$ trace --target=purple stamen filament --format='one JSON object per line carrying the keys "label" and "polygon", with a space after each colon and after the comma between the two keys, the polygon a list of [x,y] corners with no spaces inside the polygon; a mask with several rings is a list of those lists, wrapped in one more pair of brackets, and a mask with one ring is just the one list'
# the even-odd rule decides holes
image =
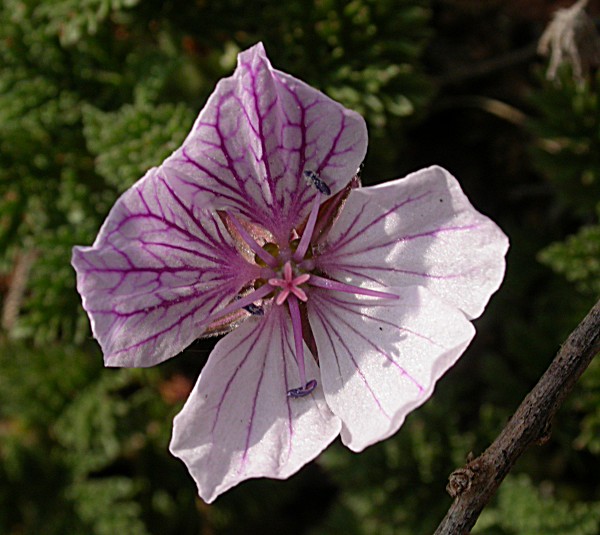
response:
{"label": "purple stamen filament", "polygon": [[273,291],[273,287],[269,285],[264,285],[245,296],[234,301],[217,312],[211,315],[203,321],[199,322],[198,326],[202,326],[211,323],[217,319],[252,304],[257,301],[265,297]]}
{"label": "purple stamen filament", "polygon": [[[300,377],[301,385],[304,385],[304,388],[308,387],[306,376],[304,359],[303,342],[301,316],[298,301],[295,295],[290,295],[288,299],[288,305],[292,322],[292,327],[294,336],[295,348],[295,355]],[[292,392],[302,390],[303,386],[299,389],[295,389],[288,392],[289,396],[295,397]]]}
{"label": "purple stamen filament", "polygon": [[269,266],[272,268],[276,268],[278,264],[277,260],[256,242],[243,227],[236,217],[231,214],[229,214],[231,221],[235,228],[242,238],[254,253]]}
{"label": "purple stamen filament", "polygon": [[300,262],[304,257],[308,249],[313,233],[319,210],[322,194],[317,193],[313,201],[313,205],[302,236],[297,248],[293,256],[293,260],[296,262]]}
{"label": "purple stamen filament", "polygon": [[313,274],[310,277],[309,284],[318,287],[325,289],[358,295],[362,295],[384,299],[399,299],[399,296],[395,294],[363,288],[324,278]]}

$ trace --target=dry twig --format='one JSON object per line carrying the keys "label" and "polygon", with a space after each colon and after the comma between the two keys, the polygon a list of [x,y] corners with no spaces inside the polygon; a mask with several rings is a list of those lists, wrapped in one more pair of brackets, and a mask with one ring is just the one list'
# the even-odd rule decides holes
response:
{"label": "dry twig", "polygon": [[549,438],[551,425],[554,415],[594,357],[600,350],[600,300],[565,341],[547,370],[536,385],[526,397],[494,442],[478,457],[468,462],[466,466],[453,472],[449,478],[448,491],[455,499],[434,535],[462,535],[470,532],[480,514],[516,461],[531,444],[544,444]]}

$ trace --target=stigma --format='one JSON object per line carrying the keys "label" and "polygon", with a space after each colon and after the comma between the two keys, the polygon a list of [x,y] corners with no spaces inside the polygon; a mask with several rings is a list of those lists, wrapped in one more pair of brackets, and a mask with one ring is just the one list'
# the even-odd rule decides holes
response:
{"label": "stigma", "polygon": [[310,274],[304,273],[296,277],[294,277],[292,266],[290,261],[287,261],[284,266],[283,271],[283,278],[277,278],[273,277],[268,280],[268,284],[274,287],[279,287],[282,289],[275,299],[275,303],[280,306],[283,305],[287,298],[292,294],[305,303],[308,299],[304,290],[299,286],[305,283],[310,279]]}

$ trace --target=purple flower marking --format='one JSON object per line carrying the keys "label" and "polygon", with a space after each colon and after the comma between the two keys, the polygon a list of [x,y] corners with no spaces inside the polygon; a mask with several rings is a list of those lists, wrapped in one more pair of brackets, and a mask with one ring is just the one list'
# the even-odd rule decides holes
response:
{"label": "purple flower marking", "polygon": [[175,419],[170,451],[185,462],[197,484],[200,496],[208,502],[247,477],[287,478],[320,453],[337,436],[356,452],[395,433],[409,412],[429,399],[437,380],[460,357],[475,333],[469,319],[479,316],[503,278],[508,239],[493,222],[473,208],[450,173],[435,166],[377,187],[361,188],[356,172],[366,153],[367,135],[364,119],[304,83],[271,67],[261,43],[240,54],[234,76],[220,81],[182,146],[158,167],[151,170],[116,202],[92,247],[75,247],[72,261],[77,273],[77,286],[108,366],[150,366],[176,355],[198,337],[228,332],[217,344],[181,413]]}

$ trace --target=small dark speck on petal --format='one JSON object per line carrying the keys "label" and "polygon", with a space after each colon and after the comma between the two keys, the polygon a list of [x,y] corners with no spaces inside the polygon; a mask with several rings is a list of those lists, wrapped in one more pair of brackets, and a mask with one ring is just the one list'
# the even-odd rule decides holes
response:
{"label": "small dark speck on petal", "polygon": [[304,173],[305,178],[321,193],[326,195],[330,195],[331,191],[328,185],[320,178],[318,174],[313,171],[309,170],[305,170]]}
{"label": "small dark speck on petal", "polygon": [[382,327],[379,327],[379,330],[382,331],[383,330]]}

